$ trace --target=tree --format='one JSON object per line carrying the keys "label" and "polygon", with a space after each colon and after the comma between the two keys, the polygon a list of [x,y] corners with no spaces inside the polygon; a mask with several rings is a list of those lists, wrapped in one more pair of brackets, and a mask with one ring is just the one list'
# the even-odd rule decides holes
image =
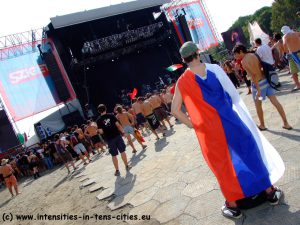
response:
{"label": "tree", "polygon": [[280,32],[282,26],[287,25],[293,28],[297,29],[300,25],[300,21],[298,17],[296,16],[296,12],[300,10],[300,1],[298,0],[275,0],[275,1],[272,5],[272,20],[271,24],[272,30],[277,31],[275,32]]}
{"label": "tree", "polygon": [[219,62],[224,61],[228,58],[228,51],[225,46],[224,42],[221,42],[218,46],[211,48],[204,53],[209,54],[213,57],[214,61],[215,60]]}
{"label": "tree", "polygon": [[270,35],[272,34],[273,30],[271,29],[272,13],[272,8],[270,7],[264,7],[258,10],[252,15],[251,22],[256,21],[257,21],[260,26],[264,32]]}

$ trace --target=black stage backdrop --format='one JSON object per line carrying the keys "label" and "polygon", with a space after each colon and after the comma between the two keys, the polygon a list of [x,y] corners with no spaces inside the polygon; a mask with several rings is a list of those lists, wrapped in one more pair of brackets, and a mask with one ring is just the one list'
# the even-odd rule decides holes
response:
{"label": "black stage backdrop", "polygon": [[[50,23],[49,26],[50,30],[46,34],[53,39],[61,59],[68,74],[69,78],[82,105],[88,102],[95,106],[101,103],[107,104],[110,109],[117,103],[120,103],[121,90],[125,90],[131,91],[136,86],[140,95],[142,84],[150,85],[153,87],[161,76],[164,80],[164,75],[168,74],[172,76],[179,74],[167,72],[165,68],[173,64],[182,63],[178,51],[180,44],[173,26],[167,20],[163,13],[158,19],[154,20],[152,13],[161,11],[159,6],[149,8],[137,11],[92,21],[57,29],[54,29]],[[83,43],[123,32],[156,23],[161,22],[164,24],[162,32],[156,37],[158,39],[163,36],[167,36],[166,38],[148,46],[144,45],[141,49],[137,49],[132,53],[121,56],[117,56],[112,59],[96,61],[89,61],[93,56],[83,56],[82,51]],[[70,50],[72,51],[73,57],[77,59],[79,63],[74,65],[72,61]],[[84,67],[81,62],[85,62]]]}
{"label": "black stage backdrop", "polygon": [[142,85],[151,85],[152,90],[156,88],[155,83],[159,82],[159,76],[166,82],[166,74],[168,74],[166,68],[172,64],[170,53],[166,46],[156,46],[138,53],[130,54],[119,58],[112,61],[101,64],[97,63],[85,66],[86,79],[86,83],[88,90],[87,94],[84,85],[84,73],[83,69],[78,74],[76,82],[76,88],[81,98],[86,100],[88,94],[91,102],[95,106],[101,103],[108,105],[111,109],[116,103],[122,103],[120,96],[122,90],[126,90],[126,94],[134,88],[138,88],[138,95],[142,95]]}
{"label": "black stage backdrop", "polygon": [[9,149],[17,146],[20,145],[20,144],[17,137],[9,120],[4,110],[0,110],[0,153],[5,151]]}

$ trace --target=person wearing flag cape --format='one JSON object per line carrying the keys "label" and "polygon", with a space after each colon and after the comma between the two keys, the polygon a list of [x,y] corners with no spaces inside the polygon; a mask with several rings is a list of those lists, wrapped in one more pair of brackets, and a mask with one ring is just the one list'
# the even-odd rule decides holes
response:
{"label": "person wearing flag cape", "polygon": [[[226,200],[224,205],[221,209],[223,215],[232,218],[240,218],[243,214],[238,206],[237,201],[253,196],[265,191],[267,198],[271,205],[277,205],[283,193],[278,187],[272,186],[283,175],[285,168],[284,164],[280,156],[274,148],[267,140],[258,129],[246,107],[232,83],[222,68],[217,65],[200,63],[199,49],[196,44],[192,42],[186,42],[180,49],[181,57],[188,67],[178,80],[176,85],[175,92],[172,104],[172,114],[186,125],[195,130],[205,160],[217,179],[221,190]],[[187,109],[189,117],[181,111],[181,106],[183,101]]]}

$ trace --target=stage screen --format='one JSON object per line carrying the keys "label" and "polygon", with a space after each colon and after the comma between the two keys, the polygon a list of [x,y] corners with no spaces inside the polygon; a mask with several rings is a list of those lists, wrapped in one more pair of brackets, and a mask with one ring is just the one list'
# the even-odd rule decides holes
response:
{"label": "stage screen", "polygon": [[244,35],[243,30],[240,28],[236,28],[227,31],[221,34],[223,38],[226,48],[230,51],[232,51],[235,46],[235,45],[240,44],[246,45],[246,39]]}
{"label": "stage screen", "polygon": [[[15,47],[16,56],[0,62],[0,69],[1,73],[0,80],[0,92],[6,106],[14,120],[17,121],[35,114],[53,107],[60,103],[53,81],[46,65],[40,55],[37,45],[39,43],[34,43],[32,46],[32,51],[23,55],[20,47]],[[44,41],[42,45],[42,49],[44,52],[49,50],[50,46],[48,41]]]}
{"label": "stage screen", "polygon": [[212,27],[212,25],[206,13],[202,3],[198,0],[199,1],[180,1],[180,3],[173,5],[168,4],[164,5],[164,8],[168,18],[172,21],[174,26],[181,41],[183,44],[186,40],[185,41],[183,37],[183,31],[182,31],[178,21],[176,19],[176,15],[185,15],[185,16],[193,42],[197,43],[200,50],[204,51],[219,44],[215,32]]}

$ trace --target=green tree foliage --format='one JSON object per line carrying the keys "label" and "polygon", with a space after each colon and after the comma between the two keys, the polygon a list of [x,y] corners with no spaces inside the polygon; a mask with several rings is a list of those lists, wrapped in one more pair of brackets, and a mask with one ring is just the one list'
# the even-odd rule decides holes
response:
{"label": "green tree foliage", "polygon": [[228,51],[225,46],[224,42],[221,42],[218,46],[211,48],[204,53],[206,53],[212,55],[213,59],[219,62],[221,62],[225,61],[228,57]]}
{"label": "green tree foliage", "polygon": [[272,6],[272,18],[271,27],[275,32],[279,32],[281,29],[282,25],[287,25],[293,28],[297,28],[300,27],[300,19],[296,16],[296,12],[300,10],[300,1],[298,0],[275,0],[275,1]]}
{"label": "green tree foliage", "polygon": [[248,26],[249,22],[253,23],[251,22],[257,21],[258,23],[261,27],[264,32],[268,34],[272,34],[271,26],[272,14],[272,8],[270,7],[263,7],[255,12],[253,15],[251,15],[240,17],[234,23],[229,29],[240,28],[243,30],[246,40],[249,40],[250,36],[248,30]]}

